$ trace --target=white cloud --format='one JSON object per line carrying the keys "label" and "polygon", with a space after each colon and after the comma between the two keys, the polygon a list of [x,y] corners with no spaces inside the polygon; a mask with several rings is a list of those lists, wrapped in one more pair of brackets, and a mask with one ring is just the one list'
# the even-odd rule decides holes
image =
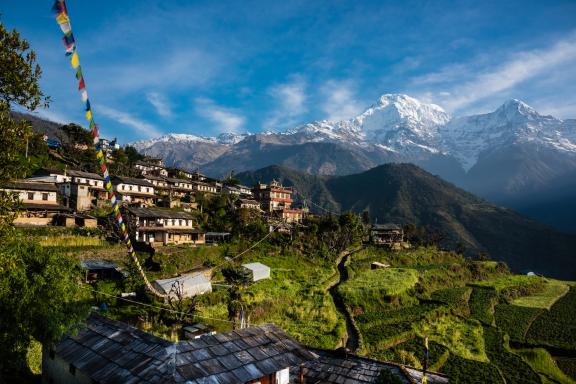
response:
{"label": "white cloud", "polygon": [[[557,71],[568,63],[573,63],[576,67],[576,34],[572,34],[567,38],[557,42],[547,49],[514,52],[502,60],[492,57],[492,64],[488,65],[484,62],[486,58],[481,58],[482,63],[457,64],[445,67],[436,72],[413,79],[412,84],[421,90],[419,97],[430,98],[452,112],[468,108],[490,97],[498,95],[509,96],[504,93],[512,91],[529,80],[549,76]],[[431,86],[441,88],[441,92],[430,90]],[[494,65],[494,58],[499,63]]]}
{"label": "white cloud", "polygon": [[289,82],[273,86],[268,90],[268,94],[274,99],[277,107],[263,123],[264,129],[268,130],[280,128],[287,128],[297,123],[299,117],[307,112],[307,108],[306,81],[300,76],[294,75]]}
{"label": "white cloud", "polygon": [[149,92],[146,96],[148,101],[156,110],[159,115],[163,117],[172,117],[172,113],[171,106],[167,99],[162,95],[156,92]]}
{"label": "white cloud", "polygon": [[148,137],[156,137],[161,136],[161,132],[153,125],[144,121],[125,112],[121,111],[102,105],[101,105],[96,108],[97,112],[103,115],[124,125],[128,126],[132,128],[136,131]]}
{"label": "white cloud", "polygon": [[232,109],[223,107],[215,104],[212,100],[204,98],[195,98],[196,108],[196,113],[201,116],[213,122],[221,133],[240,133],[240,130],[245,123],[245,117],[241,115]]}
{"label": "white cloud", "polygon": [[348,80],[343,81],[329,80],[321,87],[320,92],[324,100],[321,106],[322,110],[326,115],[328,120],[345,120],[350,119],[361,113],[365,106],[362,102],[359,101],[356,95],[356,86],[352,81]]}

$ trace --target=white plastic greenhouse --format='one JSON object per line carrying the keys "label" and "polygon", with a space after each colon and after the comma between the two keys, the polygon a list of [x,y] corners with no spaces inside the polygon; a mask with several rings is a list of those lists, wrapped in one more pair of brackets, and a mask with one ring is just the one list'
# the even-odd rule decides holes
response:
{"label": "white plastic greenhouse", "polygon": [[183,297],[190,297],[203,294],[212,291],[212,286],[210,280],[202,274],[195,273],[193,274],[189,274],[167,279],[153,281],[154,286],[161,292],[167,294],[171,294],[171,296],[176,296],[176,289],[180,290]]}

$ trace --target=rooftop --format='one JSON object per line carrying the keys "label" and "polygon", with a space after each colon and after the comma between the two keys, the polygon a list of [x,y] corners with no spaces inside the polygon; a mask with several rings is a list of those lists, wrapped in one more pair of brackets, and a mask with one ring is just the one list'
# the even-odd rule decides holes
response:
{"label": "rooftop", "polygon": [[[321,383],[326,384],[339,383],[355,383],[359,384],[366,383],[374,383],[382,370],[387,369],[399,376],[404,383],[418,383],[422,382],[422,371],[414,368],[388,363],[381,362],[377,360],[365,358],[336,351],[310,349],[320,358],[305,363],[304,374],[307,383]],[[448,379],[445,375],[428,372],[426,376],[427,383],[432,384],[448,384]]]}
{"label": "rooftop", "polygon": [[153,218],[176,219],[193,219],[193,216],[188,213],[181,211],[176,211],[167,209],[155,208],[145,208],[131,207],[127,208],[130,213],[138,217],[145,218]]}
{"label": "rooftop", "polygon": [[44,182],[30,182],[23,180],[19,180],[17,181],[7,182],[0,185],[0,189],[1,188],[16,190],[28,190],[39,191],[56,192],[59,190],[54,183]]}
{"label": "rooftop", "polygon": [[121,184],[119,183],[127,184],[138,185],[150,187],[154,187],[155,186],[148,181],[140,178],[124,177],[117,176],[112,179],[112,183],[115,184]]}
{"label": "rooftop", "polygon": [[279,328],[271,324],[257,326],[215,335],[207,335],[197,339],[173,343],[139,330],[126,324],[112,320],[97,314],[92,314],[87,320],[85,328],[79,331],[77,335],[67,337],[54,348],[55,355],[69,363],[88,376],[95,382],[106,383],[125,383],[129,382],[150,383],[209,383],[232,384],[245,383],[313,359],[317,357],[298,344]]}

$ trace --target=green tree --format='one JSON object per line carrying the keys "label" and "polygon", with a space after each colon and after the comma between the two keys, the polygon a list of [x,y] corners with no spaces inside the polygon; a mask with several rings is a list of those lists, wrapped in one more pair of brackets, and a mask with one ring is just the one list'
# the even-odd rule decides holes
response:
{"label": "green tree", "polygon": [[[25,356],[31,341],[35,339],[45,344],[49,344],[57,340],[74,324],[82,318],[85,307],[80,305],[82,296],[78,288],[75,262],[67,257],[41,247],[37,243],[21,238],[11,226],[19,200],[12,194],[0,193],[0,382],[13,382],[26,371]],[[0,184],[24,174],[28,165],[23,158],[27,139],[31,138],[31,130],[28,122],[15,122],[11,116],[10,109],[13,104],[31,110],[48,101],[41,91],[38,82],[41,72],[35,61],[35,54],[16,31],[10,32],[0,22],[0,149]]]}

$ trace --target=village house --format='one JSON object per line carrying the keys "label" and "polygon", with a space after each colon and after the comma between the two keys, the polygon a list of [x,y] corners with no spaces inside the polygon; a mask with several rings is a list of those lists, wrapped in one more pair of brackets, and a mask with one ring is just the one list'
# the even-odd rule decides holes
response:
{"label": "village house", "polygon": [[159,196],[169,195],[170,193],[171,188],[169,183],[165,177],[148,174],[147,174],[142,177],[149,182],[154,186],[156,194],[161,195]]}
{"label": "village house", "polygon": [[131,207],[127,209],[129,219],[134,223],[134,236],[136,241],[142,241],[152,245],[183,244],[205,244],[205,235],[202,231],[195,227],[193,216],[186,212],[157,208],[141,208]]}
{"label": "village house", "polygon": [[240,185],[224,185],[222,189],[230,194],[236,195],[245,198],[250,198],[252,197],[252,193],[251,188],[246,186]]}
{"label": "village house", "polygon": [[112,180],[113,187],[118,199],[129,204],[137,204],[145,206],[151,206],[154,204],[155,192],[153,184],[144,179],[125,177],[114,177]]}
{"label": "village house", "polygon": [[254,199],[260,202],[261,208],[262,210],[283,221],[288,223],[297,222],[301,222],[305,211],[298,209],[292,209],[293,198],[292,200],[293,189],[289,187],[284,187],[277,181],[274,179],[270,185],[259,183],[253,188]]}
{"label": "village house", "polygon": [[260,204],[258,201],[251,199],[240,199],[236,200],[235,204],[237,208],[252,209],[256,210],[261,211]]}
{"label": "village house", "polygon": [[218,186],[216,185],[198,181],[192,181],[194,191],[197,192],[206,193],[210,193],[214,194],[218,193]]}
{"label": "village house", "polygon": [[193,182],[187,179],[173,178],[167,178],[166,180],[169,185],[171,190],[171,194],[174,196],[182,197],[190,193],[194,190]]}
{"label": "village house", "polygon": [[135,162],[134,168],[139,171],[143,175],[154,175],[159,176],[168,177],[168,170],[164,166],[161,158],[146,158],[143,160]]}
{"label": "village house", "polygon": [[168,173],[168,177],[173,178],[185,178],[191,180],[198,180],[200,179],[195,179],[196,174],[199,174],[196,172],[191,172],[183,169],[177,168],[171,168],[167,169]]}
{"label": "village house", "polygon": [[59,191],[63,198],[65,205],[77,212],[81,212],[89,210],[97,206],[101,206],[108,198],[108,194],[104,187],[104,181],[103,177],[95,173],[73,170],[59,170],[43,168],[37,171],[34,176],[26,180],[55,182],[58,185]]}
{"label": "village house", "polygon": [[119,150],[121,146],[117,143],[117,139],[109,140],[104,138],[100,138],[98,144],[107,158],[112,158],[113,156],[113,151],[115,150]]}
{"label": "village house", "polygon": [[404,234],[403,230],[400,226],[390,223],[385,224],[373,224],[370,229],[369,242],[375,245],[387,247],[391,249],[399,249],[403,241]]}
{"label": "village house", "polygon": [[25,180],[21,180],[2,184],[0,189],[6,192],[11,192],[17,194],[21,204],[17,217],[14,221],[14,225],[31,226],[43,226],[52,224],[55,217],[59,214],[69,212],[70,209],[58,203],[58,187],[53,183],[31,182]]}
{"label": "village house", "polygon": [[52,348],[44,347],[42,357],[42,384],[57,383],[79,384],[88,383],[192,383],[247,384],[278,384],[301,383],[296,375],[290,375],[290,368],[297,368],[317,357],[273,324],[255,326],[215,335],[205,335],[200,338],[173,342],[158,337],[118,321],[93,313],[86,321],[85,326],[77,334],[68,336]]}

